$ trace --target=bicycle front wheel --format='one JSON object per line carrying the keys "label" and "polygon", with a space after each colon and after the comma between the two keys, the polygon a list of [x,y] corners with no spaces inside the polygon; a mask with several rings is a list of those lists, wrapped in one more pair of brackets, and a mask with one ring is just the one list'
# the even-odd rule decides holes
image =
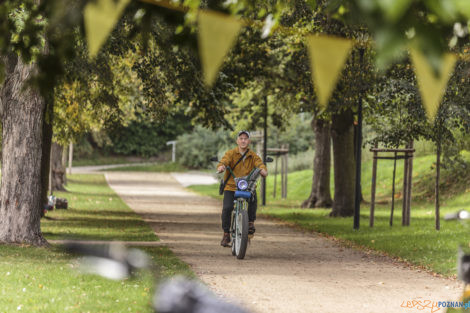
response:
{"label": "bicycle front wheel", "polygon": [[241,206],[236,217],[236,228],[235,252],[238,259],[243,259],[246,253],[248,242],[248,215],[247,211],[245,207],[248,203],[245,201],[241,201],[237,204]]}
{"label": "bicycle front wheel", "polygon": [[236,231],[236,221],[235,214],[236,210],[235,209],[232,211],[231,218],[231,228],[230,230],[232,239],[231,246],[231,250],[232,256],[236,256],[236,244],[237,240]]}

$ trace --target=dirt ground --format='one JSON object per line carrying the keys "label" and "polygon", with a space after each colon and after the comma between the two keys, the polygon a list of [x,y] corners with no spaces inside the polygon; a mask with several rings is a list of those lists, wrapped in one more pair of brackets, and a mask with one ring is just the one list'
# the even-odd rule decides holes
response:
{"label": "dirt ground", "polygon": [[251,241],[244,261],[231,256],[231,250],[220,246],[221,234],[221,202],[210,198],[197,195],[187,190],[170,174],[146,173],[122,173],[114,172],[105,174],[109,184],[131,208],[141,215],[153,228],[164,244],[171,248],[177,256],[190,265],[197,274],[215,293],[239,303],[253,312],[324,312],[328,313],[349,312],[373,313],[384,312],[445,312],[445,308],[436,308],[438,301],[458,300],[462,287],[459,282],[434,276],[428,273],[410,269],[387,258],[371,255],[352,249],[341,247],[332,240],[313,234],[302,232],[269,220],[257,218],[255,238]]}

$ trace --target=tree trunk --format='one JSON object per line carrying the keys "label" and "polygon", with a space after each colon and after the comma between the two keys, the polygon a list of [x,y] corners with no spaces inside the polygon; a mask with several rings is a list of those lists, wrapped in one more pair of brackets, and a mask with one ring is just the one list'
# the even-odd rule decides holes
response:
{"label": "tree trunk", "polygon": [[54,142],[52,145],[51,155],[52,177],[52,191],[65,191],[65,186],[64,188],[65,180],[65,167],[63,163],[63,147],[58,144]]}
{"label": "tree trunk", "polygon": [[6,78],[0,91],[0,95],[3,108],[2,120],[3,128],[2,171],[0,193],[0,242],[9,243],[24,243],[36,245],[43,245],[47,243],[43,237],[40,228],[40,211],[43,205],[41,197],[41,170],[43,122],[45,103],[38,90],[28,84],[28,80],[36,73],[37,68],[34,64],[30,65],[24,64],[16,54],[10,54],[3,58],[5,62]]}
{"label": "tree trunk", "polygon": [[[50,169],[51,147],[52,143],[53,127],[52,121],[53,115],[53,97],[49,96],[45,105],[44,115],[42,143],[41,175],[41,195],[43,207],[48,202],[48,197]],[[41,217],[44,215],[42,206],[40,209]]]}
{"label": "tree trunk", "polygon": [[64,175],[63,180],[64,178],[64,186],[67,185],[67,162],[68,154],[67,156],[68,149],[66,145],[63,149],[62,154],[62,167],[63,167],[65,172]]}
{"label": "tree trunk", "polygon": [[354,213],[355,187],[355,168],[354,145],[354,139],[353,114],[352,110],[348,109],[338,114],[332,115],[332,128],[331,132],[333,143],[334,169],[334,198],[333,207],[330,216],[352,216]]}
{"label": "tree trunk", "polygon": [[314,117],[311,123],[312,128],[315,134],[315,152],[314,159],[312,189],[309,198],[302,203],[301,208],[327,207],[331,207],[332,201],[330,191],[331,148],[331,136],[330,131],[331,127],[329,122],[321,119],[317,119]]}

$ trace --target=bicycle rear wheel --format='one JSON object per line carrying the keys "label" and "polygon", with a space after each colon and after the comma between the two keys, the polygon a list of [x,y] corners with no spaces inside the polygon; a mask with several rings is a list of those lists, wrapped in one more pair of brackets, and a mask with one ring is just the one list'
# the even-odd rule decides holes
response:
{"label": "bicycle rear wheel", "polygon": [[238,259],[242,259],[245,257],[248,241],[248,214],[246,208],[243,207],[247,205],[247,201],[241,201],[236,205],[240,205],[236,219],[235,227],[236,225],[235,232],[236,237],[235,242],[235,252]]}

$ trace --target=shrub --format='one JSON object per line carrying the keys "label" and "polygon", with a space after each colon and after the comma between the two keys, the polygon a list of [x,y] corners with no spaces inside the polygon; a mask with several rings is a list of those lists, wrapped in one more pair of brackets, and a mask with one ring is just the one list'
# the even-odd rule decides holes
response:
{"label": "shrub", "polygon": [[131,122],[127,127],[119,127],[108,133],[112,143],[108,148],[113,154],[128,155],[134,155],[146,157],[154,156],[170,148],[166,145],[166,141],[173,140],[179,135],[188,130],[188,124],[183,116],[170,117],[170,116],[162,122],[157,122],[145,120]]}
{"label": "shrub", "polygon": [[220,148],[230,141],[234,142],[233,138],[230,138],[230,132],[221,130],[214,131],[198,126],[197,126],[192,133],[186,134],[179,136],[177,140],[178,142],[176,148],[178,162],[185,166],[192,168],[208,168],[214,166],[210,160],[210,157],[217,155]]}
{"label": "shrub", "polygon": [[[236,131],[228,131],[222,130],[214,131],[198,126],[197,126],[191,134],[182,135],[178,137],[177,152],[177,161],[190,168],[207,168],[212,166],[209,158],[216,155],[220,158],[228,150],[236,147],[236,135],[239,128],[235,127]],[[296,115],[290,120],[290,126],[283,132],[272,126],[268,129],[268,147],[276,148],[284,144],[289,144],[289,169],[296,170],[311,168],[313,163],[313,154],[312,150],[314,143],[314,133],[310,125],[311,115],[304,116]],[[251,149],[256,151],[256,139],[252,137]],[[302,155],[294,157],[298,153]]]}

